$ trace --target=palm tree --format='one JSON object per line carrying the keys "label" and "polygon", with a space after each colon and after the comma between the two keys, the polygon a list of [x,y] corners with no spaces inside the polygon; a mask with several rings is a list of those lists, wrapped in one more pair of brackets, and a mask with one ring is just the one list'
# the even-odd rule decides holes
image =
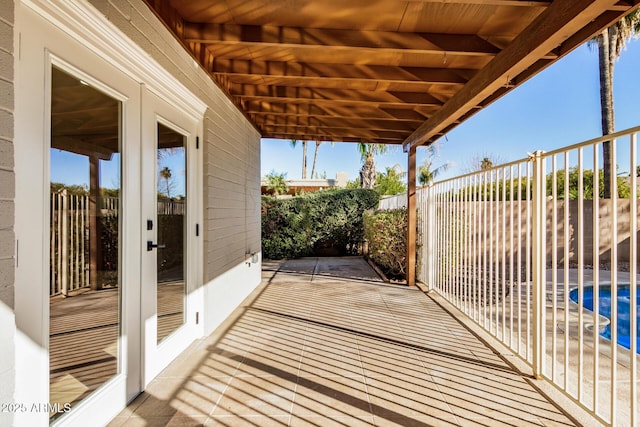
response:
{"label": "palm tree", "polygon": [[495,166],[506,162],[501,156],[494,153],[486,152],[481,153],[476,153],[464,163],[463,172],[468,173],[476,172],[481,171],[485,171]]}
{"label": "palm tree", "polygon": [[[302,180],[306,179],[307,175],[307,145],[308,141],[302,141],[303,154],[302,163]],[[291,147],[294,148],[296,147],[299,141],[292,139],[290,142]]]}
{"label": "palm tree", "polygon": [[286,182],[286,173],[277,173],[273,170],[268,174],[266,175],[267,185],[267,190],[275,196],[282,194],[286,194],[289,190],[288,186]]}
{"label": "palm tree", "polygon": [[494,162],[489,158],[488,157],[484,157],[481,162],[480,165],[480,169],[484,171],[490,169],[494,166]]}
{"label": "palm tree", "polygon": [[164,187],[165,185],[164,192],[165,194],[170,200],[171,196],[171,186],[172,188],[171,181],[172,174],[170,168],[166,166],[160,170],[159,174],[161,179],[164,180]]}
{"label": "palm tree", "polygon": [[433,181],[439,175],[447,170],[452,165],[449,161],[435,168],[434,167],[434,160],[438,157],[439,145],[435,143],[426,147],[428,157],[425,157],[424,164],[418,167],[418,183],[421,185],[426,185]]}
{"label": "palm tree", "polygon": [[[602,32],[591,41],[591,45],[596,44],[598,48],[600,89],[601,119],[603,136],[614,132],[613,76],[615,62],[619,57],[627,42],[630,38],[640,33],[640,10],[636,10]],[[610,148],[610,141],[604,141],[603,146],[604,197],[611,198],[610,185],[612,179],[612,170],[616,167],[612,163]]]}
{"label": "palm tree", "polygon": [[[315,141],[315,148],[312,166],[311,175],[310,174],[311,179],[317,178],[316,173],[316,163],[318,155],[319,146],[324,143],[322,142],[324,141]],[[331,146],[333,147],[334,143],[335,142],[331,142]]]}
{"label": "palm tree", "polygon": [[424,164],[418,167],[418,181],[420,185],[426,185],[433,181],[440,173],[445,172],[449,168],[450,164],[448,163],[443,164],[433,169],[433,162],[432,158],[427,158],[424,160]]}
{"label": "palm tree", "polygon": [[360,153],[363,164],[360,171],[360,178],[361,188],[373,189],[375,184],[376,176],[376,171],[374,157],[377,154],[382,154],[388,151],[387,145],[367,143],[358,143],[358,149]]}

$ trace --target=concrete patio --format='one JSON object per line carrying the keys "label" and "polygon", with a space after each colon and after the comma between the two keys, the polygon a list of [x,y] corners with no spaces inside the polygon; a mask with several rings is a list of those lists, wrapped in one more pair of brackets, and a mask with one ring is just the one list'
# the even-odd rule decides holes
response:
{"label": "concrete patio", "polygon": [[417,289],[383,284],[364,260],[357,258],[322,258],[290,261],[283,263],[263,263],[263,284],[211,335],[196,342],[172,364],[112,422],[110,426],[153,426],[176,425],[267,426],[356,426],[365,425],[388,426],[569,426],[575,424],[531,385],[532,380],[519,374],[431,298]]}

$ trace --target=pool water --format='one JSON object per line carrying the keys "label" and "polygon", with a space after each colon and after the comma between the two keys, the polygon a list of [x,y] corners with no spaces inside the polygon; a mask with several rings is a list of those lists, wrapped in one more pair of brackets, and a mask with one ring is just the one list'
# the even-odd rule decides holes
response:
{"label": "pool water", "polygon": [[[617,338],[617,343],[626,348],[630,348],[630,286],[627,284],[619,284],[617,292],[618,311]],[[599,286],[599,302],[598,313],[601,315],[611,319],[611,288],[609,284]],[[593,286],[585,286],[583,291],[584,295],[584,307],[593,311]],[[635,332],[635,336],[638,344],[638,351],[640,354],[640,292],[637,293],[636,304],[639,308],[637,311],[637,327]],[[610,340],[611,338],[611,329],[609,324],[600,335]],[[570,299],[577,303],[578,301],[578,289],[574,289],[570,291]]]}

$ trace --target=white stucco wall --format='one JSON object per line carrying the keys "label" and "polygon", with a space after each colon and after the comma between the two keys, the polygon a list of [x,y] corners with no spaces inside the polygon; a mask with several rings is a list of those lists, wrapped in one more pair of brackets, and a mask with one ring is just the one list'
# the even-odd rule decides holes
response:
{"label": "white stucco wall", "polygon": [[[14,41],[13,33],[14,15],[14,2],[10,0],[0,0],[0,344],[0,404],[8,404],[14,401],[15,379],[15,358],[14,354],[15,342],[14,289],[15,266],[14,207],[15,187],[13,142],[14,134],[13,114],[14,110]],[[12,425],[14,414],[10,411],[0,410],[0,425]]]}

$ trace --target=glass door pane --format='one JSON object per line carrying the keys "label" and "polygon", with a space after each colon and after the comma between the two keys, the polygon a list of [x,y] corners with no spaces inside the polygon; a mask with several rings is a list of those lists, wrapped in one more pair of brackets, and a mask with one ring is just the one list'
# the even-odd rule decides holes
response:
{"label": "glass door pane", "polygon": [[157,126],[157,141],[156,160],[158,165],[156,206],[158,228],[157,233],[158,248],[157,253],[157,342],[161,341],[185,323],[185,301],[186,247],[185,243],[186,209],[187,205],[186,182],[187,176],[186,165],[185,136],[160,123]]}
{"label": "glass door pane", "polygon": [[[119,339],[121,332],[120,293],[121,214],[122,208],[120,195],[121,145],[121,103],[77,78],[53,66],[51,86],[50,213],[50,322],[49,339],[50,373],[50,403],[54,406],[71,408],[119,372]],[[52,422],[63,412],[59,411],[50,414]]]}

